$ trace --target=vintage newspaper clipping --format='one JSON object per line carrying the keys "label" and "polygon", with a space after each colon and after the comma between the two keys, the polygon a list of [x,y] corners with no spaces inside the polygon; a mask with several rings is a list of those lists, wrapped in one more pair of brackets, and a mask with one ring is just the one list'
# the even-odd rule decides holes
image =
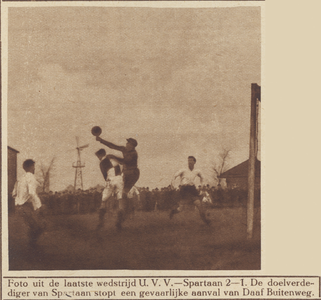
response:
{"label": "vintage newspaper clipping", "polygon": [[316,1],[177,1],[21,1],[1,1],[2,207],[2,238],[1,299],[53,300],[84,299],[321,299],[320,221],[319,176],[320,163],[318,92],[320,62],[319,19],[320,4]]}

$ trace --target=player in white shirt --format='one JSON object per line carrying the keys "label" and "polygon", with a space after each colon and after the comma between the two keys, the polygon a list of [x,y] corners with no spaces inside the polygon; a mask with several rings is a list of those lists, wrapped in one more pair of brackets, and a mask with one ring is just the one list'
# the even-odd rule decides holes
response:
{"label": "player in white shirt", "polygon": [[12,195],[15,199],[16,212],[22,217],[25,223],[28,227],[28,231],[29,245],[32,247],[36,246],[37,241],[44,229],[44,221],[41,215],[42,213],[40,209],[42,205],[41,201],[37,194],[36,190],[39,185],[39,183],[36,179],[34,174],[35,170],[35,163],[32,159],[27,159],[23,164],[23,168],[26,172],[15,185]]}
{"label": "player in white shirt", "polygon": [[170,215],[170,219],[176,214],[180,212],[184,209],[184,204],[194,204],[198,208],[201,218],[205,224],[209,225],[210,221],[206,217],[204,208],[200,199],[200,195],[196,188],[195,183],[195,179],[199,176],[201,185],[203,184],[203,178],[202,174],[199,170],[194,168],[196,161],[195,157],[189,155],[188,160],[188,169],[182,169],[177,172],[174,176],[172,180],[172,188],[174,182],[177,177],[180,177],[180,186],[181,184],[180,191],[181,201],[179,202],[179,206],[171,210]]}
{"label": "player in white shirt", "polygon": [[119,164],[115,160],[111,159],[109,155],[106,155],[106,151],[104,149],[100,149],[95,153],[100,161],[100,168],[105,180],[105,187],[102,194],[102,201],[101,205],[99,209],[99,221],[97,229],[103,227],[104,220],[104,216],[106,212],[106,206],[107,202],[114,193],[119,203],[119,209],[122,209],[123,201],[122,197],[124,186],[123,178]]}

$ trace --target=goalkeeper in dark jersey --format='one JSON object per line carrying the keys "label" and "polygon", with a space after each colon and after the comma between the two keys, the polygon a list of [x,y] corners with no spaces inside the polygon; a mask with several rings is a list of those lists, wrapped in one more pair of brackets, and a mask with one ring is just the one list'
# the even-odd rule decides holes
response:
{"label": "goalkeeper in dark jersey", "polygon": [[123,155],[123,158],[113,155],[108,155],[108,158],[117,160],[119,163],[123,165],[123,178],[124,186],[122,199],[119,202],[119,208],[117,221],[116,225],[119,230],[121,229],[121,224],[124,220],[127,209],[127,194],[136,183],[138,181],[140,174],[137,164],[138,156],[137,152],[135,149],[137,145],[137,141],[132,138],[127,139],[126,146],[118,146],[101,138],[98,135],[95,139],[110,148],[116,150],[121,151]]}

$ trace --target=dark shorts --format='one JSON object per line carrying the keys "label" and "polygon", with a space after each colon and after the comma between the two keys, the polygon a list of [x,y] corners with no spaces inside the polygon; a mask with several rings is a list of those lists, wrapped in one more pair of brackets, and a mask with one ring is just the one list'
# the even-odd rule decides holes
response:
{"label": "dark shorts", "polygon": [[124,189],[124,192],[127,193],[129,192],[131,188],[135,185],[139,178],[140,174],[140,172],[138,168],[134,168],[136,169],[123,170]]}
{"label": "dark shorts", "polygon": [[194,198],[199,197],[199,193],[194,185],[193,186],[187,185],[183,186],[181,186],[180,190],[180,194],[181,198],[183,201],[187,201],[193,203],[196,199]]}
{"label": "dark shorts", "polygon": [[34,211],[33,206],[30,202],[27,202],[22,205],[18,205],[15,209],[17,214],[22,218],[31,231],[31,232],[38,231],[44,228],[45,226],[45,222],[42,216],[39,212],[41,211],[39,209],[36,213],[36,211]]}

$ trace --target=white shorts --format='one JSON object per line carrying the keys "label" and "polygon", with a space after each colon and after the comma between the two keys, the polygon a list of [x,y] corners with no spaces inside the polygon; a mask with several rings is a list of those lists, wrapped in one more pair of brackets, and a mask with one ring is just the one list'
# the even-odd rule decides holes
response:
{"label": "white shorts", "polygon": [[119,175],[107,179],[106,182],[105,187],[102,194],[102,200],[103,202],[108,200],[113,193],[119,201],[122,197],[124,186],[123,177]]}

